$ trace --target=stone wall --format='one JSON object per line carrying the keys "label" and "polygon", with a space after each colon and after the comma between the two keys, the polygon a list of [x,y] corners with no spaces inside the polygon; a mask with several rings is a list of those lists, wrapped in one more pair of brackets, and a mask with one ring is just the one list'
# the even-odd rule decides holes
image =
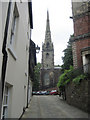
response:
{"label": "stone wall", "polygon": [[[43,89],[54,89],[55,86],[56,88],[59,78],[59,77],[61,73],[61,69],[41,69],[40,78],[40,88]],[[45,77],[47,73],[48,77],[45,78]],[[48,83],[45,82],[46,80],[47,82]],[[46,84],[45,85],[45,83],[46,83]]]}
{"label": "stone wall", "polygon": [[79,15],[87,12],[89,8],[90,4],[90,0],[87,0],[85,3],[85,0],[72,0],[72,10],[73,16],[78,16]]}
{"label": "stone wall", "polygon": [[77,84],[77,85],[72,82],[71,82],[65,87],[66,95],[66,100],[68,104],[72,105],[81,109],[87,112],[88,110],[88,81],[90,80],[84,80],[79,83],[81,84]]}
{"label": "stone wall", "polygon": [[58,85],[57,84],[59,80],[59,76],[62,74],[61,69],[54,69],[54,87]]}
{"label": "stone wall", "polygon": [[73,41],[72,46],[73,58],[73,64],[75,69],[78,68],[77,63],[77,56],[76,47],[76,43],[74,42]]}

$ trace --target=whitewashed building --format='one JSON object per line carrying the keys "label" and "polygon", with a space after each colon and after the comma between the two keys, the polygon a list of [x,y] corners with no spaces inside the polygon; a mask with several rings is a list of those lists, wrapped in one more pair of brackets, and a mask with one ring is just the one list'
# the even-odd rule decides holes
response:
{"label": "whitewashed building", "polygon": [[[1,118],[20,118],[23,112],[23,109],[27,107],[29,102],[31,98],[32,88],[32,82],[30,79],[28,72],[28,67],[29,53],[29,49],[31,33],[31,29],[33,28],[32,21],[32,2],[21,2],[21,0],[17,2],[4,2],[0,3],[0,8],[2,3],[2,16],[1,13],[1,9],[0,11],[0,15],[2,19],[2,23],[0,23],[2,26],[2,32],[0,30],[0,37],[2,33],[2,38],[0,38],[0,79],[3,83],[2,86],[3,98],[2,107]],[[3,60],[5,60],[6,57],[6,62]],[[2,62],[4,61],[4,65]],[[2,57],[4,56],[5,58]]]}

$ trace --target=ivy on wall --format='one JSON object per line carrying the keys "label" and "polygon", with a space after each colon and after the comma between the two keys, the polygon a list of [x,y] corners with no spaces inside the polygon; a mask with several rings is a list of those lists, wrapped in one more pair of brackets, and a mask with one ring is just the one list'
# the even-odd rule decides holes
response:
{"label": "ivy on wall", "polygon": [[[87,79],[88,78],[87,74],[82,73],[82,75],[80,72],[80,75],[76,75],[76,71],[74,70],[72,66],[71,65],[69,70],[65,70],[63,74],[61,76],[60,74],[59,80],[57,84],[57,87],[60,88],[64,87],[66,85],[71,81],[76,84],[80,84],[81,80]],[[74,71],[75,71],[75,72],[74,73]]]}

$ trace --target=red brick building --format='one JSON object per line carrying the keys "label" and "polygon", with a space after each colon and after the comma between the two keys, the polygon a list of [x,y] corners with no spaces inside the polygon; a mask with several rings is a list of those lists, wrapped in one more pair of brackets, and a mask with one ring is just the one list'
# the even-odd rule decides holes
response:
{"label": "red brick building", "polygon": [[74,68],[78,68],[82,66],[83,65],[89,65],[88,68],[89,72],[90,70],[89,71],[90,67],[90,0],[87,2],[72,2],[72,11],[73,15],[74,31],[74,37],[71,38],[72,44],[73,56],[73,60]]}

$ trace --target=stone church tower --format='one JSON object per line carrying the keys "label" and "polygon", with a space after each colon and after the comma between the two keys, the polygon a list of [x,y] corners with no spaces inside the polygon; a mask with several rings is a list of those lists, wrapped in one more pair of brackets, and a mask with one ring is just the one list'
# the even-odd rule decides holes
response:
{"label": "stone church tower", "polygon": [[49,14],[47,10],[47,18],[46,27],[45,40],[42,46],[42,69],[53,69],[54,67],[54,51],[53,44],[51,40],[51,36],[50,27],[49,18]]}
{"label": "stone church tower", "polygon": [[57,89],[56,87],[57,85],[58,79],[61,73],[61,71],[58,67],[58,69],[54,67],[54,49],[53,44],[51,38],[50,24],[49,17],[49,13],[47,10],[47,15],[46,26],[45,39],[43,44],[42,45],[42,67],[40,73],[41,74],[40,77],[41,77],[40,80],[40,90],[44,90]]}
{"label": "stone church tower", "polygon": [[41,89],[46,89],[52,87],[53,87],[54,83],[54,49],[53,44],[51,38],[50,24],[49,17],[49,13],[47,10],[47,15],[46,26],[45,39],[43,44],[42,45],[42,61],[41,76],[41,83],[40,81],[41,85]]}

